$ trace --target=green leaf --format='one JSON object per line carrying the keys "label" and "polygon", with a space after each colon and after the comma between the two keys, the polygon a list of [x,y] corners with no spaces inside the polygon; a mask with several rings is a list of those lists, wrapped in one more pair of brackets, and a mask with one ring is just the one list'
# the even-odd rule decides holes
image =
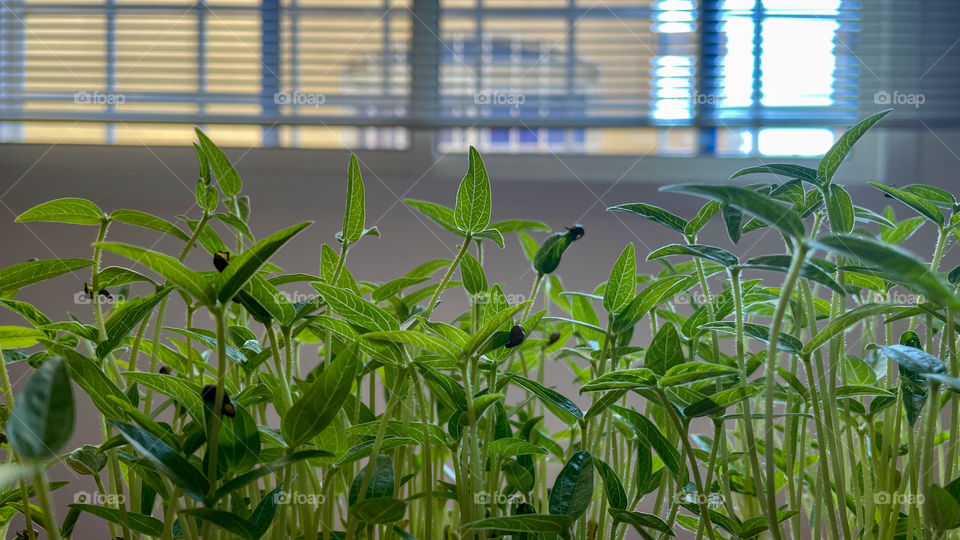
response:
{"label": "green leaf", "polygon": [[830,184],[836,171],[853,146],[870,128],[892,110],[888,108],[861,121],[843,133],[828,151],[821,160],[818,167],[818,177],[822,184]]}
{"label": "green leaf", "polygon": [[583,515],[589,506],[593,492],[594,468],[594,461],[591,455],[585,451],[581,451],[574,454],[567,462],[555,480],[549,499],[549,512],[553,515],[568,515],[573,522]]}
{"label": "green leaf", "polygon": [[514,315],[524,309],[529,303],[529,301],[513,306],[509,306],[501,310],[489,318],[482,327],[473,334],[463,348],[463,355],[470,356],[479,351],[491,336],[499,329],[507,323],[512,321]]}
{"label": "green leaf", "polygon": [[808,356],[825,343],[838,334],[845,331],[865,318],[897,311],[903,306],[888,304],[868,303],[853,308],[831,321],[809,340],[802,350],[803,356]]}
{"label": "green leaf", "polygon": [[529,514],[486,518],[461,525],[461,530],[491,530],[501,532],[562,535],[567,534],[572,522],[567,515],[550,515]]}
{"label": "green leaf", "polygon": [[531,392],[540,398],[544,405],[559,418],[569,425],[573,425],[583,420],[583,413],[576,404],[555,390],[546,387],[532,380],[517,375],[509,376],[509,380],[515,384]]}
{"label": "green leaf", "polygon": [[826,236],[810,244],[814,247],[853,259],[857,259],[895,275],[897,279],[924,294],[928,299],[960,310],[960,302],[947,284],[924,263],[905,250],[869,239],[852,236]]}
{"label": "green leaf", "polygon": [[934,204],[922,197],[908,191],[885,185],[875,182],[868,182],[873,186],[910,207],[922,215],[941,226],[944,224],[944,216],[941,210]]}
{"label": "green leaf", "polygon": [[[391,458],[385,454],[379,454],[376,459],[371,461],[358,472],[352,481],[348,495],[348,505],[353,506],[360,497],[360,489],[365,481],[369,484],[363,499],[369,499],[392,496],[395,489],[395,471]],[[367,475],[371,476],[369,480],[364,479]]]}
{"label": "green leaf", "polygon": [[223,152],[197,127],[196,132],[201,147],[216,178],[217,183],[225,196],[231,198],[238,194],[242,188],[242,184],[239,176],[236,172]]}
{"label": "green leaf", "polygon": [[362,298],[352,291],[320,283],[310,284],[317,290],[333,311],[352,324],[371,331],[393,331],[399,329],[399,323],[388,313],[374,304]]}
{"label": "green leaf", "polygon": [[593,457],[593,464],[599,473],[603,481],[609,505],[611,509],[623,510],[627,508],[628,502],[626,493],[615,471],[603,461],[597,457]]}
{"label": "green leaf", "polygon": [[480,155],[472,145],[469,150],[469,162],[468,171],[459,185],[454,213],[454,221],[458,229],[466,233],[471,233],[483,231],[488,227],[490,221],[491,205],[491,191],[489,179]]}
{"label": "green leaf", "polygon": [[184,241],[189,241],[189,236],[180,229],[171,223],[163,219],[141,211],[126,209],[120,209],[111,213],[110,218],[112,220],[161,232],[165,234],[173,236]]}
{"label": "green leaf", "polygon": [[121,525],[126,524],[135,532],[150,536],[161,536],[163,533],[163,522],[150,516],[132,512],[122,512],[118,509],[109,507],[86,504],[72,504],[68,507],[83,511],[110,522]]}
{"label": "green leaf", "polygon": [[607,208],[608,211],[620,211],[632,213],[651,220],[685,235],[688,222],[682,218],[673,214],[670,212],[659,207],[642,203],[631,203]]}
{"label": "green leaf", "polygon": [[945,190],[936,187],[923,184],[912,184],[903,186],[902,191],[911,193],[929,201],[942,208],[953,209],[957,203],[956,199],[953,194]]}
{"label": "green leaf", "polygon": [[252,513],[249,521],[257,527],[261,536],[265,535],[269,528],[272,522],[278,506],[284,487],[283,483],[278,483],[275,488],[264,495]]}
{"label": "green leaf", "polygon": [[639,436],[649,444],[658,454],[666,467],[677,479],[684,473],[680,453],[664,436],[658,428],[648,419],[639,413],[633,410],[614,405],[611,408],[633,426],[637,431]]}
{"label": "green leaf", "polygon": [[333,457],[329,452],[314,449],[298,451],[277,459],[245,473],[237,476],[221,485],[217,490],[209,502],[216,502],[224,496],[237,490],[256,480],[283,468],[303,460],[316,458]]}
{"label": "green leaf", "polygon": [[365,209],[364,186],[356,154],[351,154],[348,170],[348,176],[346,202],[346,207],[343,220],[341,241],[353,243],[360,239],[364,230],[365,216]]}
{"label": "green leaf", "polygon": [[350,392],[354,381],[359,371],[362,360],[358,353],[358,348],[356,344],[340,352],[329,365],[317,377],[314,382],[282,419],[282,433],[289,446],[294,448],[309,440],[322,431],[337,415]]}
{"label": "green leaf", "polygon": [[521,439],[513,437],[494,440],[488,446],[488,450],[491,454],[506,457],[521,455],[542,454],[546,453],[545,449]]}
{"label": "green leaf", "polygon": [[695,361],[680,364],[668,369],[664,375],[659,381],[659,385],[664,388],[677,385],[690,383],[713,378],[734,375],[738,374],[738,369],[732,366],[728,366],[703,362]]}
{"label": "green leaf", "polygon": [[743,214],[738,208],[724,204],[722,212],[724,223],[730,239],[734,244],[738,243],[743,231],[741,226],[742,222]]}
{"label": "green leaf", "polygon": [[903,368],[911,372],[922,375],[929,374],[945,374],[947,370],[943,362],[938,358],[921,350],[905,345],[897,344],[893,345],[880,347],[880,351]]}
{"label": "green leaf", "polygon": [[636,291],[636,265],[634,244],[629,242],[618,258],[612,269],[604,291],[603,304],[608,313],[617,313],[629,304]]}
{"label": "green leaf", "polygon": [[946,531],[956,528],[960,522],[960,503],[945,489],[935,484],[931,484],[925,487],[923,494],[925,499],[923,506],[924,521],[937,531]]}
{"label": "green leaf", "polygon": [[604,374],[586,383],[580,387],[580,393],[597,391],[618,390],[630,390],[645,387],[655,387],[657,383],[656,379],[656,375],[652,370],[645,368],[632,368],[612,371]]}
{"label": "green leaf", "polygon": [[98,447],[91,445],[85,445],[71,452],[65,461],[71,469],[79,474],[91,476],[95,475],[101,471],[106,465],[107,461],[107,454],[98,452]]}
{"label": "green leaf", "polygon": [[[786,333],[780,332],[778,336],[777,349],[793,354],[802,354],[803,344],[799,339]],[[770,327],[755,323],[743,322],[743,333],[748,336],[769,344],[769,337]],[[703,330],[717,331],[732,335],[736,335],[736,324],[732,321],[716,321],[706,323],[700,327]]]}
{"label": "green leaf", "polygon": [[[186,337],[194,339],[202,343],[214,351],[218,350],[218,344],[217,340],[206,333],[201,333],[206,331],[200,331],[196,329],[189,329],[185,330],[171,327],[165,327],[165,329],[178,333]],[[249,366],[249,360],[243,352],[229,343],[225,343],[225,351],[228,358],[242,366]]]}
{"label": "green leaf", "polygon": [[79,198],[62,198],[40,204],[21,214],[14,221],[19,222],[52,222],[87,225],[100,225],[106,218],[103,212],[93,203],[88,200]]}
{"label": "green leaf", "polygon": [[350,507],[350,512],[358,518],[361,522],[373,524],[384,524],[391,523],[402,520],[406,512],[407,503],[396,499],[392,497],[377,497],[364,500]]}
{"label": "green leaf", "polygon": [[645,355],[644,366],[648,369],[662,376],[666,371],[683,362],[684,358],[681,339],[673,323],[667,322],[662,325],[653,339]]}
{"label": "green leaf", "polygon": [[109,398],[115,398],[121,401],[129,401],[117,385],[107,377],[102,368],[92,360],[71,349],[61,346],[50,349],[64,357],[70,377],[86,392],[100,412],[108,418],[119,419],[125,418],[124,410]]}
{"label": "green leaf", "polygon": [[[792,259],[791,255],[781,254],[755,257],[750,259],[745,263],[738,267],[742,269],[767,270],[786,273],[789,269]],[[841,295],[846,295],[846,290],[838,283],[820,266],[806,259],[801,267],[800,275],[804,278],[824,285]]]}
{"label": "green leaf", "polygon": [[652,309],[667,299],[688,288],[693,283],[694,278],[684,275],[673,275],[661,278],[648,285],[633,299],[629,305],[614,317],[613,332],[618,334],[634,327],[640,319]]}
{"label": "green leaf", "polygon": [[482,267],[478,261],[469,253],[465,253],[460,262],[459,268],[461,275],[461,280],[465,289],[469,295],[474,296],[488,289],[487,281]]}
{"label": "green leaf", "polygon": [[473,234],[472,237],[475,240],[487,239],[493,241],[501,250],[504,246],[504,239],[502,234],[498,229],[488,228]]}
{"label": "green leaf", "polygon": [[613,518],[615,523],[626,523],[632,526],[639,532],[646,534],[645,528],[650,528],[663,533],[669,536],[676,536],[667,524],[658,517],[652,514],[622,510],[611,508],[609,512]]}
{"label": "green leaf", "polygon": [[736,172],[729,178],[733,179],[748,174],[765,173],[779,175],[802,180],[815,185],[821,185],[817,171],[811,168],[793,164],[767,164],[761,166],[747,167]]}
{"label": "green leaf", "polygon": [[804,238],[805,230],[802,220],[793,210],[761,194],[746,188],[725,185],[705,184],[686,184],[662,187],[660,191],[677,192],[691,194],[715,200],[737,208],[744,212],[751,214],[764,223],[778,228],[782,233],[795,239]]}
{"label": "green leaf", "polygon": [[453,359],[459,359],[461,352],[454,344],[441,338],[418,332],[411,331],[395,330],[397,331],[375,332],[371,332],[363,335],[363,339],[380,340],[387,341],[395,343],[406,344],[421,348],[433,353],[439,353],[446,357]]}
{"label": "green leaf", "polygon": [[545,275],[552,273],[559,265],[561,261],[562,255],[574,240],[570,235],[563,233],[556,233],[545,240],[540,246],[533,258],[533,267],[539,273]]}
{"label": "green leaf", "polygon": [[269,259],[277,251],[293,237],[313,222],[303,222],[270,235],[257,242],[231,260],[229,264],[219,276],[216,283],[217,299],[222,303],[229,302],[244,286],[247,282]]}
{"label": "green leaf", "polygon": [[[255,313],[261,311],[267,312],[270,318],[275,319],[281,326],[287,326],[293,321],[297,313],[293,303],[271,283],[261,275],[254,274],[237,297],[238,301],[250,311],[251,315],[256,317]],[[255,304],[254,310],[250,310],[250,302]]]}
{"label": "green leaf", "polygon": [[685,255],[702,258],[718,263],[726,267],[730,267],[736,265],[739,261],[735,255],[724,249],[707,245],[693,244],[686,245],[682,244],[669,244],[653,251],[647,256],[647,260],[652,260],[663,257],[673,255]]}
{"label": "green leaf", "polygon": [[118,347],[136,326],[153,311],[156,306],[168,295],[172,288],[168,287],[161,290],[142,299],[135,299],[127,302],[113,312],[105,323],[106,339],[97,346],[96,351],[97,357],[101,359]]}
{"label": "green leaf", "polygon": [[92,261],[88,259],[47,259],[27,262],[10,266],[0,270],[0,292],[14,291],[31,284],[44,281],[48,279],[92,265]]}
{"label": "green leaf", "polygon": [[695,217],[688,222],[684,232],[687,237],[695,237],[716,213],[720,210],[722,205],[714,201],[710,201],[703,206]]}
{"label": "green leaf", "polygon": [[856,217],[855,211],[849,194],[840,186],[832,183],[829,187],[830,195],[827,206],[828,213],[831,229],[835,233],[841,233],[846,234],[850,233],[853,229]]}
{"label": "green leaf", "polygon": [[6,349],[23,348],[30,347],[38,343],[39,340],[48,336],[44,331],[33,328],[18,326],[0,326],[0,348]]}
{"label": "green leaf", "polygon": [[[749,539],[766,531],[769,527],[768,517],[764,516],[760,516],[743,521],[739,535],[743,539]],[[780,523],[797,514],[797,511],[778,511],[776,514],[776,522]],[[711,519],[714,520],[714,513],[711,512]]]}
{"label": "green leaf", "polygon": [[214,291],[208,280],[198,273],[188,268],[176,259],[167,255],[136,246],[112,242],[105,242],[100,244],[103,249],[121,255],[152,269],[183,291],[187,293],[206,305],[212,304],[214,300]]}
{"label": "green leaf", "polygon": [[115,421],[111,421],[133,448],[154,465],[159,472],[165,476],[175,485],[182,489],[184,493],[199,501],[203,501],[209,489],[207,477],[185,458],[163,441],[152,434],[136,426]]}
{"label": "green leaf", "polygon": [[515,232],[526,231],[530,230],[551,231],[550,227],[544,223],[537,221],[517,219],[507,220],[494,223],[489,226],[492,229],[496,229],[503,235]]}
{"label": "green leaf", "polygon": [[218,455],[223,459],[223,463],[233,472],[245,472],[256,464],[261,451],[261,441],[256,422],[247,409],[235,403],[235,413],[233,417],[226,416],[222,418],[219,438]]}
{"label": "green leaf", "polygon": [[414,208],[447,230],[463,237],[464,233],[459,230],[455,221],[453,209],[431,202],[412,199],[405,199],[404,202],[408,205]]}
{"label": "green leaf", "polygon": [[178,510],[180,514],[196,517],[208,522],[223,530],[247,540],[255,540],[259,538],[262,532],[259,526],[233,513],[212,508],[189,508]]}
{"label": "green leaf", "polygon": [[55,454],[69,439],[73,432],[75,419],[75,404],[66,365],[62,359],[55,358],[45,362],[32,374],[17,398],[16,404],[6,424],[6,432],[11,449],[25,460],[43,460]]}

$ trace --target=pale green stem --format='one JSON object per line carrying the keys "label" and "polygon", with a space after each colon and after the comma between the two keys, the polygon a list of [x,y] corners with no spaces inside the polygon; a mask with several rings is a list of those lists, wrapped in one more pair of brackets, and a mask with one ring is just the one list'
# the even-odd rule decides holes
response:
{"label": "pale green stem", "polygon": [[428,320],[439,300],[441,294],[455,271],[458,267],[461,260],[469,250],[471,236],[468,232],[455,258],[452,262],[433,294],[425,309],[423,316],[424,319]]}
{"label": "pale green stem", "polygon": [[767,355],[765,394],[764,424],[765,434],[765,463],[767,486],[766,496],[767,500],[766,513],[771,532],[775,540],[780,540],[782,534],[780,526],[777,522],[776,483],[774,408],[775,379],[778,356],[777,344],[779,340],[779,334],[786,308],[789,303],[791,294],[798,278],[806,255],[806,249],[801,245],[796,246],[788,273],[779,294],[779,300],[772,320]]}

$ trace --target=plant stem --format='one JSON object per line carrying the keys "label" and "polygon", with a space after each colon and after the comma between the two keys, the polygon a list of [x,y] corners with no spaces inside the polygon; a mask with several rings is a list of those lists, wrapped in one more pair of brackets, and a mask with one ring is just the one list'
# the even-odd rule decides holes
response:
{"label": "plant stem", "polygon": [[753,428],[752,411],[749,398],[746,393],[748,375],[745,357],[745,345],[742,293],[740,283],[740,274],[738,269],[732,269],[730,273],[735,310],[736,342],[736,350],[738,366],[740,373],[739,386],[743,392],[741,402],[742,425],[746,434],[746,452],[749,458],[757,495],[764,510],[766,505],[765,492],[765,483],[762,476],[756,449],[756,441]]}
{"label": "plant stem", "polygon": [[451,278],[453,273],[458,267],[461,260],[469,250],[471,236],[468,232],[455,258],[452,262],[432,296],[426,307],[423,318],[428,320],[438,302],[442,292]]}
{"label": "plant stem", "polygon": [[[34,474],[34,484],[45,522],[45,527],[51,540],[61,540],[60,530],[53,513],[53,506],[48,479],[46,473],[41,464],[34,464],[35,469]],[[27,525],[28,530],[32,530],[32,524],[28,522]]]}
{"label": "plant stem", "polygon": [[212,311],[216,322],[217,348],[217,377],[215,397],[208,437],[208,479],[210,486],[209,494],[212,496],[216,491],[217,485],[217,476],[219,433],[221,422],[224,399],[224,389],[226,373],[226,323],[224,310],[222,306],[218,306]]}
{"label": "plant stem", "polygon": [[802,243],[795,247],[791,263],[785,280],[780,290],[778,303],[772,321],[766,360],[765,407],[764,411],[766,484],[768,489],[766,493],[767,503],[766,513],[774,540],[779,540],[782,536],[779,523],[777,522],[776,483],[774,411],[774,401],[775,381],[778,356],[777,344],[779,339],[779,334],[786,308],[790,301],[791,294],[799,275],[806,256],[806,250]]}

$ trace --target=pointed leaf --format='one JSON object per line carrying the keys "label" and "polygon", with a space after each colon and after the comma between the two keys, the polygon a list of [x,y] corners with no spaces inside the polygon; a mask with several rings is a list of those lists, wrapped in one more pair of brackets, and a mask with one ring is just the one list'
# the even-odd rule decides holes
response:
{"label": "pointed leaf", "polygon": [[604,292],[603,305],[608,313],[617,313],[627,306],[634,296],[636,289],[636,263],[633,243],[628,243],[618,258],[612,269]]}
{"label": "pointed leaf", "polygon": [[454,214],[454,221],[458,229],[466,233],[480,232],[487,228],[490,222],[491,204],[491,192],[489,179],[480,155],[474,147],[469,148],[469,163],[468,170],[460,184]]}
{"label": "pointed leaf", "polygon": [[365,213],[364,185],[356,154],[351,154],[348,170],[348,177],[346,201],[346,208],[343,220],[341,241],[353,243],[360,239],[364,230]]}
{"label": "pointed leaf", "polygon": [[892,110],[888,109],[871,116],[861,121],[843,133],[823,157],[820,162],[818,168],[818,177],[823,184],[830,184],[836,171],[849,152],[853,145],[875,124],[882,118]]}
{"label": "pointed leaf", "polygon": [[96,205],[88,200],[79,198],[62,198],[40,204],[21,214],[14,221],[19,222],[52,222],[87,225],[100,225],[106,217]]}
{"label": "pointed leaf", "polygon": [[73,394],[66,366],[62,359],[54,358],[41,365],[30,377],[17,398],[16,404],[6,423],[6,431],[10,447],[22,458],[28,460],[43,460],[53,455],[68,441],[73,432],[75,417],[75,408]]}
{"label": "pointed leaf", "polygon": [[231,260],[229,264],[219,276],[216,283],[217,299],[222,303],[229,302],[244,286],[247,282],[269,259],[277,251],[293,237],[313,222],[304,222],[297,225],[281,230],[262,239]]}
{"label": "pointed leaf", "polygon": [[183,291],[187,293],[206,305],[212,304],[214,300],[213,286],[200,274],[188,268],[176,259],[167,255],[136,246],[112,242],[105,242],[100,244],[103,249],[121,255],[152,269]]}
{"label": "pointed leaf", "polygon": [[798,239],[803,238],[805,230],[802,220],[793,210],[761,194],[746,188],[725,185],[705,184],[684,184],[686,185],[664,186],[661,191],[686,193],[716,200],[751,214],[761,221],[777,228],[785,235]]}

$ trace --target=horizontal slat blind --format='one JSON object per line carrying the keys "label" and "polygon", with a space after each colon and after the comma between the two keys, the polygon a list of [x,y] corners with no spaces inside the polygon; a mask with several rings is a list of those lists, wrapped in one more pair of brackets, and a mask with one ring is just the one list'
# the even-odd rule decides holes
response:
{"label": "horizontal slat blind", "polygon": [[134,144],[145,136],[181,144],[194,124],[229,133],[229,144],[404,147],[410,128],[440,128],[446,136],[472,129],[512,130],[510,137],[554,138],[576,143],[591,136],[585,129],[625,128],[757,129],[767,127],[840,127],[888,104],[898,110],[887,125],[960,124],[956,38],[960,36],[960,13],[950,0],[878,0],[866,4],[853,0],[483,0],[139,0],[7,0],[0,10],[0,139],[32,140],[37,133],[57,132],[61,122],[80,122],[73,129],[79,139]]}

